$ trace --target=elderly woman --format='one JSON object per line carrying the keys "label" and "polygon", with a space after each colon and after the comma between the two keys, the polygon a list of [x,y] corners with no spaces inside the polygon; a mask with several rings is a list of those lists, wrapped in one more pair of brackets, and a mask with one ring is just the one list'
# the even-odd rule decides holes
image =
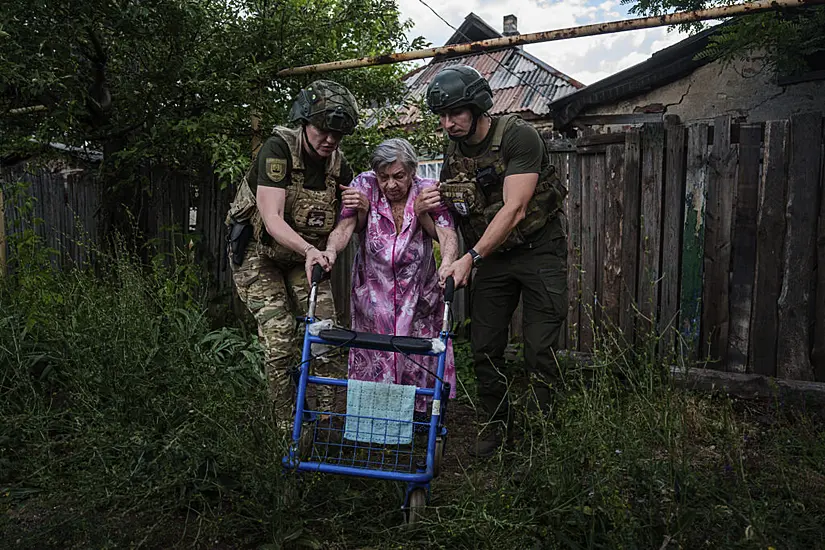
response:
{"label": "elderly woman", "polygon": [[[417,154],[409,142],[403,139],[389,139],[380,144],[372,155],[371,171],[360,174],[342,194],[342,209],[339,223],[330,235],[325,254],[331,265],[356,230],[361,236],[358,251],[354,262],[351,298],[352,328],[357,331],[429,338],[438,336],[444,308],[441,289],[444,279],[437,274],[432,239],[437,238],[441,245],[442,272],[455,260],[457,253],[457,237],[452,218],[438,198],[436,181],[416,177]],[[402,354],[352,348],[350,352],[349,379],[433,387],[433,377]],[[452,348],[448,347],[444,381],[451,384],[451,397],[455,396],[455,370]],[[435,357],[416,356],[414,360],[433,372],[437,371],[437,362]],[[417,400],[416,410],[420,412],[426,409],[425,400]]]}

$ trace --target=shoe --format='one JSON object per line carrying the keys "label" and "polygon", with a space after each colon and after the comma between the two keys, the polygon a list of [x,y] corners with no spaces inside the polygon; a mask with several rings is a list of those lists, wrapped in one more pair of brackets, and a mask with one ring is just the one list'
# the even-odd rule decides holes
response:
{"label": "shoe", "polygon": [[488,431],[484,437],[477,440],[475,444],[468,452],[469,455],[475,458],[489,458],[494,455],[499,448],[503,445],[504,441],[499,430],[494,429]]}

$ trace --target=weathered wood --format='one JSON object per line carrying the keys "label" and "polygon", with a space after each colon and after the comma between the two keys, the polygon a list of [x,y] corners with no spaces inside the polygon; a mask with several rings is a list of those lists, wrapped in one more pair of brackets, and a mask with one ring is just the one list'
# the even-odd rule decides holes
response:
{"label": "weathered wood", "polygon": [[658,297],[660,272],[663,176],[664,148],[664,128],[662,124],[644,125],[642,136],[641,208],[641,218],[639,238],[638,299],[638,305],[642,318],[640,327],[643,332],[651,331],[655,327],[654,323],[658,315]]}
{"label": "weathered wood", "polygon": [[603,264],[603,284],[602,288],[603,324],[607,329],[614,329],[620,327],[620,311],[622,287],[622,228],[624,185],[624,161],[625,147],[621,145],[612,145],[608,147],[606,159],[606,182],[604,190],[604,232],[605,254]]}
{"label": "weathered wood", "polygon": [[617,133],[597,134],[592,134],[579,137],[576,141],[577,150],[579,150],[583,147],[597,146],[601,145],[620,144],[625,142],[625,134],[622,132],[615,132]]}
{"label": "weathered wood", "polygon": [[580,341],[581,279],[581,246],[582,194],[581,159],[574,153],[570,153],[569,160],[568,196],[565,202],[568,230],[568,286],[569,306],[567,318],[567,350],[578,350]]}
{"label": "weathered wood", "polygon": [[587,115],[580,115],[570,124],[573,126],[589,126],[612,125],[626,125],[650,123],[658,123],[663,121],[663,113],[629,113],[625,114]]}
{"label": "weathered wood", "polygon": [[732,269],[730,299],[730,327],[728,347],[728,370],[736,372],[745,372],[748,364],[749,335],[754,277],[756,266],[756,243],[759,177],[759,167],[762,130],[759,125],[742,125],[740,129],[738,177],[736,195],[732,243]]}
{"label": "weathered wood", "polygon": [[684,199],[685,167],[685,141],[686,131],[684,126],[668,124],[665,129],[666,146],[663,200],[663,214],[661,284],[661,303],[658,321],[658,331],[662,336],[660,342],[660,353],[665,356],[673,355],[675,336],[678,326],[680,265],[681,249],[681,233],[683,222],[682,210]]}
{"label": "weathered wood", "polygon": [[737,155],[735,146],[730,145],[730,116],[715,118],[714,125],[714,141],[709,165],[704,258],[704,274],[702,334],[703,353],[712,361],[724,366],[726,358],[729,318],[729,288],[730,240],[734,186],[733,177],[735,173]]}
{"label": "weathered wood", "polygon": [[788,177],[788,192],[786,214],[787,221],[784,254],[784,276],[779,302],[779,327],[777,349],[777,373],[780,378],[803,380],[814,380],[814,373],[810,358],[811,354],[811,326],[814,320],[813,313],[815,283],[814,279],[817,221],[819,207],[820,161],[822,138],[822,121],[820,113],[807,113],[792,116],[790,148],[791,162]]}
{"label": "weathered wood", "polygon": [[[569,160],[570,154],[566,153],[554,153],[550,155],[551,157],[551,163],[555,168],[557,176],[564,186],[569,190],[569,174],[570,176]],[[567,319],[563,328],[560,332],[559,339],[557,346],[558,350],[567,349],[568,345],[568,328],[567,324],[570,319]],[[568,210],[567,200],[563,206],[564,215],[567,216]],[[570,258],[568,253],[568,275],[571,269],[570,264]],[[564,222],[568,223],[569,218],[566,217]]]}
{"label": "weathered wood", "polygon": [[593,309],[595,294],[595,267],[596,255],[594,233],[594,226],[593,159],[593,155],[579,155],[581,170],[582,222],[581,229],[581,301],[580,324],[580,342],[579,349],[584,352],[591,352],[594,342],[593,323]]}
{"label": "weathered wood", "polygon": [[593,271],[594,277],[594,303],[593,314],[594,326],[598,328],[602,325],[602,315],[604,288],[604,263],[606,252],[604,233],[604,209],[606,177],[606,158],[605,154],[593,155],[592,164],[592,182],[593,192],[592,197],[593,235],[595,258]]}
{"label": "weathered wood", "polygon": [[760,375],[725,372],[716,370],[699,368],[685,369],[673,366],[671,370],[675,384],[694,390],[710,392],[719,392],[745,399],[768,399],[772,401],[806,408],[821,414],[825,407],[825,384],[814,382],[776,379]]}
{"label": "weathered wood", "polygon": [[620,306],[620,328],[627,342],[632,344],[635,340],[635,325],[637,302],[637,293],[640,215],[641,204],[640,169],[641,135],[639,130],[632,130],[626,134],[624,172],[623,176],[624,184],[624,192],[622,228],[622,290]]}
{"label": "weathered wood", "polygon": [[816,381],[825,382],[825,150],[823,150],[820,166],[820,193],[821,201],[819,213],[817,248],[817,283],[814,328],[814,350],[812,356]]}

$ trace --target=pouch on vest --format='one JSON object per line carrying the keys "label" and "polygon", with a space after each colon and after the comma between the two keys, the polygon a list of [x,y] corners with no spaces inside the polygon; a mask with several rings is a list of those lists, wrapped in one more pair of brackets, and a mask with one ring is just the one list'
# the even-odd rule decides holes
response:
{"label": "pouch on vest", "polygon": [[239,222],[232,220],[229,227],[229,231],[227,237],[232,260],[235,265],[242,265],[246,249],[253,235],[253,228],[251,224],[246,222]]}

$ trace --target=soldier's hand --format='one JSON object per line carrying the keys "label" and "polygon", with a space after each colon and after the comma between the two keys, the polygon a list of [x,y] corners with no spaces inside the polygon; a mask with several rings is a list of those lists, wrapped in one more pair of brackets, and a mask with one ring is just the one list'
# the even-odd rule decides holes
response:
{"label": "soldier's hand", "polygon": [[453,276],[455,283],[455,288],[460,288],[467,285],[473,265],[472,260],[469,254],[466,254],[445,268],[443,272],[439,271],[439,278],[443,277],[444,281],[449,276]]}
{"label": "soldier's hand", "polygon": [[338,185],[342,192],[341,198],[343,207],[356,210],[357,211],[361,211],[365,213],[369,211],[369,202],[366,196],[357,189],[356,189],[342,185]]}
{"label": "soldier's hand", "polygon": [[312,247],[306,252],[305,268],[307,280],[311,285],[313,265],[317,264],[321,265],[326,272],[331,271],[332,265],[324,254],[316,248]]}
{"label": "soldier's hand", "polygon": [[424,213],[432,211],[439,207],[442,203],[439,187],[440,183],[436,183],[435,185],[427,187],[420,192],[416,198],[414,205],[414,211],[417,217],[418,216]]}

